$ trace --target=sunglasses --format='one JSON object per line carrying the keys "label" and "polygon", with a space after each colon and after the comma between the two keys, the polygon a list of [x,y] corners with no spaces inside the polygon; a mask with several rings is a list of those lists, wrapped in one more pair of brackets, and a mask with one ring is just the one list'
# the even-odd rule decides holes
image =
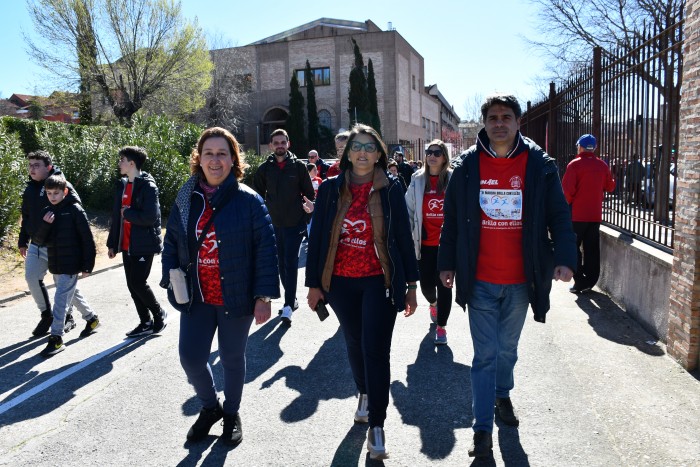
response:
{"label": "sunglasses", "polygon": [[370,153],[377,152],[378,148],[377,144],[373,142],[364,143],[364,144],[357,141],[353,141],[350,145],[350,150],[354,152],[358,152],[364,149],[365,152]]}
{"label": "sunglasses", "polygon": [[433,150],[427,149],[425,151],[425,155],[428,156],[440,157],[443,155],[443,151],[440,149]]}

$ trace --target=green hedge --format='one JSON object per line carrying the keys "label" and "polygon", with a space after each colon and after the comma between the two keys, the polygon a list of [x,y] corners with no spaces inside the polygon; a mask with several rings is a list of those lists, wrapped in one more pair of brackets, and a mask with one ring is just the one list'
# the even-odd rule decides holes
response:
{"label": "green hedge", "polygon": [[27,169],[19,138],[16,134],[8,132],[0,124],[0,240],[1,242],[16,224],[20,218],[21,196],[25,184]]}

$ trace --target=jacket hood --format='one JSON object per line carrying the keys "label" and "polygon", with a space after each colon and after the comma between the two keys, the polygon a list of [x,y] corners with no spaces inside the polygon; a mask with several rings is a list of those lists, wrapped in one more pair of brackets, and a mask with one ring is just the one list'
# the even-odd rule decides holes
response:
{"label": "jacket hood", "polygon": [[[494,157],[497,157],[496,153],[491,149],[490,140],[484,127],[478,132],[476,143],[477,148],[480,152],[483,151]],[[513,146],[506,156],[506,158],[513,157],[530,148],[530,147],[526,142],[519,129],[516,134],[514,144]]]}
{"label": "jacket hood", "polygon": [[[155,178],[149,173],[148,172],[142,171],[140,175],[134,178],[137,179],[141,179],[146,182],[155,184],[156,182]],[[121,180],[124,184],[128,182],[128,178],[127,176],[123,176],[122,175]]]}

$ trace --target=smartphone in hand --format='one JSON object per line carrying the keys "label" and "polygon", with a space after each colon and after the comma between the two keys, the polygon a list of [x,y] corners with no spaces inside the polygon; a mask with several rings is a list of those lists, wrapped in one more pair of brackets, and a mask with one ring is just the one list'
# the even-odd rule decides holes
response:
{"label": "smartphone in hand", "polygon": [[329,315],[329,313],[325,303],[323,300],[319,300],[316,306],[315,311],[319,317],[320,321],[324,321]]}

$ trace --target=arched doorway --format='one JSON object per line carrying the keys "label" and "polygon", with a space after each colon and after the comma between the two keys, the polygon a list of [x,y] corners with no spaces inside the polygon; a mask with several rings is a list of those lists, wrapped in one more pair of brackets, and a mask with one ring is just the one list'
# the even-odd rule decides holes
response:
{"label": "arched doorway", "polygon": [[261,133],[260,138],[261,144],[268,144],[270,140],[270,134],[275,130],[279,128],[286,129],[286,122],[288,115],[288,111],[282,107],[274,107],[265,113],[261,123]]}

